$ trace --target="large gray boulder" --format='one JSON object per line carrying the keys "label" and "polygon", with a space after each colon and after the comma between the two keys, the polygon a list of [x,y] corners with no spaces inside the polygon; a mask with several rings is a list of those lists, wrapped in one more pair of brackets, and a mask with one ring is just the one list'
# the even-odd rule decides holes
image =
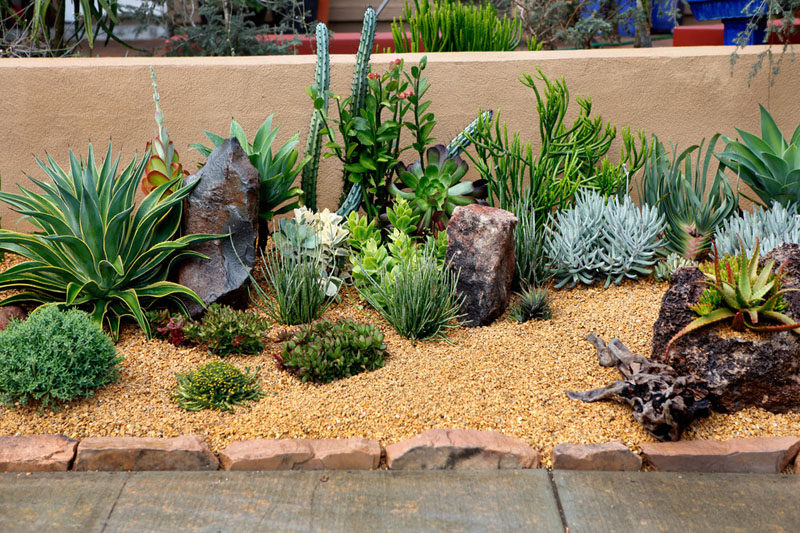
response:
{"label": "large gray boulder", "polygon": [[[182,228],[184,234],[198,233],[231,234],[230,238],[218,239],[198,244],[193,248],[209,259],[191,258],[182,263],[178,271],[177,282],[194,290],[207,306],[215,302],[241,308],[247,306],[249,274],[255,263],[256,255],[255,250],[258,231],[258,213],[260,178],[258,172],[252,165],[236,139],[230,137],[210,154],[205,165],[196,173],[186,179],[187,183],[199,182],[185,201]],[[203,314],[204,308],[193,302],[187,302],[187,308],[193,318]]]}
{"label": "large gray boulder", "polygon": [[508,305],[515,268],[514,242],[513,235],[518,219],[509,212],[504,210],[476,204],[456,208],[449,222],[447,232],[447,259],[452,269],[460,273],[457,288],[463,299],[462,311],[465,315],[464,324],[470,327],[488,325],[503,314]]}
{"label": "large gray boulder", "polygon": [[[671,348],[669,363],[679,375],[691,376],[708,386],[712,409],[723,412],[732,412],[753,406],[776,412],[784,412],[800,408],[800,335],[792,331],[764,333],[737,333],[730,328],[729,323],[723,326],[708,326],[690,333],[675,341]],[[658,319],[655,323],[651,358],[664,361],[666,346],[670,339],[697,316],[688,306],[697,302],[703,290],[703,275],[696,267],[680,268],[672,277],[669,289],[664,295]],[[800,244],[784,244],[765,256],[761,263],[774,258],[776,269],[785,262],[782,286],[786,288],[800,288]],[[800,292],[789,292],[785,296],[788,306],[786,314],[800,322]]]}

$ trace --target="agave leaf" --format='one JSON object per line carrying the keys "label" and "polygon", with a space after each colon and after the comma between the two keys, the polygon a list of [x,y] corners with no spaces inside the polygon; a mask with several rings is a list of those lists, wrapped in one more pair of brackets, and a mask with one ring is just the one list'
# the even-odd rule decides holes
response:
{"label": "agave leaf", "polygon": [[765,311],[763,313],[765,317],[771,318],[782,323],[782,326],[762,326],[758,328],[750,328],[756,331],[777,331],[792,330],[796,333],[800,333],[800,324],[790,317],[782,313],[774,311]]}

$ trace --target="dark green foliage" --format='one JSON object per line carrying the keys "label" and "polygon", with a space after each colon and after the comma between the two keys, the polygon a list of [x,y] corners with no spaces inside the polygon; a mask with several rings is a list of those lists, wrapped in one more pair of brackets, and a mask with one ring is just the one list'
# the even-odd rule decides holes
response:
{"label": "dark green foliage", "polygon": [[270,290],[270,295],[251,278],[252,286],[255,291],[255,303],[272,319],[280,324],[292,325],[308,323],[320,317],[333,301],[337,291],[333,291],[333,296],[328,295],[328,284],[334,282],[332,276],[326,274],[324,270],[325,266],[319,255],[311,255],[298,251],[294,253],[283,253],[274,249],[261,256],[261,268]]}
{"label": "dark green foliage", "polygon": [[549,303],[550,301],[548,290],[541,288],[531,288],[523,290],[520,301],[512,310],[512,319],[518,322],[526,322],[533,319],[542,320],[547,320],[551,318],[552,314]]}
{"label": "dark green foliage", "polygon": [[[650,152],[646,161],[638,192],[640,202],[656,207],[667,223],[665,234],[667,250],[691,261],[700,260],[710,251],[712,238],[719,225],[738,209],[738,198],[720,164],[712,165],[715,148],[719,135],[713,135],[704,153],[703,144],[691,146],[678,155],[674,148],[671,158],[657,137],[652,137]],[[693,166],[692,154],[696,152],[697,157]],[[713,181],[708,180],[713,175]]]}
{"label": "dark green foliage", "polygon": [[521,288],[536,287],[541,285],[551,278],[553,274],[547,267],[548,258],[546,253],[544,224],[538,224],[536,213],[532,200],[528,197],[524,197],[511,206],[511,210],[518,219],[514,232],[514,244],[516,265],[515,272],[516,286]]}
{"label": "dark green foliage", "polygon": [[243,405],[247,400],[256,401],[264,396],[258,384],[258,378],[259,366],[251,374],[248,366],[243,372],[229,363],[222,361],[214,361],[187,373],[177,375],[178,385],[173,395],[180,407],[190,411],[198,411],[204,409],[214,409],[224,411],[231,411],[235,405]]}
{"label": "dark green foliage", "polygon": [[398,53],[415,52],[513,51],[519,43],[522,35],[522,25],[515,15],[510,18],[505,14],[501,19],[496,8],[489,1],[479,5],[463,3],[459,0],[414,0],[413,9],[406,0],[405,7],[400,19],[394,19],[392,23],[392,31],[395,48]]}
{"label": "dark green foliage", "polygon": [[199,323],[192,323],[185,327],[185,335],[190,341],[201,345],[213,354],[223,357],[233,354],[256,354],[264,349],[264,337],[270,326],[266,320],[245,311],[234,310],[227,306],[212,304]]}
{"label": "dark green foliage", "polygon": [[363,371],[370,371],[383,367],[386,354],[386,346],[383,342],[384,336],[374,325],[358,323],[350,319],[333,322],[326,319],[303,326],[284,344],[282,352],[277,358],[280,365],[303,381],[324,383],[354,375]]}
{"label": "dark green foliage", "polygon": [[456,290],[458,275],[447,266],[443,266],[437,259],[434,246],[426,245],[423,254],[414,254],[402,259],[390,270],[383,266],[373,275],[365,273],[366,286],[357,286],[360,295],[388,321],[401,336],[412,339],[425,339],[442,335],[449,329],[458,326],[462,300]]}
{"label": "dark green foliage", "polygon": [[59,311],[56,306],[45,306],[33,312],[25,322],[12,321],[0,334],[0,400],[10,407],[15,404],[24,405],[32,401],[41,401],[42,407],[57,408],[55,404],[92,396],[95,389],[113,382],[118,378],[117,365],[121,360],[110,338],[84,313],[78,310]]}

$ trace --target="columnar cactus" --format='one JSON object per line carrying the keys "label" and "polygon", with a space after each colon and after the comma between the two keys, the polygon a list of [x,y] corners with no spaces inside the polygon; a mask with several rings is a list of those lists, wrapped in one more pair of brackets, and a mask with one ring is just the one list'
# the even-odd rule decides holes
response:
{"label": "columnar cactus", "polygon": [[[306,148],[306,154],[311,156],[309,163],[303,168],[301,184],[305,206],[316,212],[316,190],[322,142],[321,133],[322,120],[316,107],[312,114]],[[329,90],[330,78],[329,43],[328,30],[324,23],[319,23],[316,28],[316,41],[317,45],[316,56],[315,82],[312,90],[316,92],[315,98],[321,98],[323,103],[321,111],[326,112],[328,107],[328,98],[327,91]]]}

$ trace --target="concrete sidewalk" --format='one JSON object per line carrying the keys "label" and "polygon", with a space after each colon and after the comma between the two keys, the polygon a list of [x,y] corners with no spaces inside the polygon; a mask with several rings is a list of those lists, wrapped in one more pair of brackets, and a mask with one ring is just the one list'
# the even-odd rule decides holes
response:
{"label": "concrete sidewalk", "polygon": [[693,474],[507,470],[503,471],[371,472],[149,472],[121,473],[0,474],[0,528],[1,532],[118,531],[144,532],[203,531],[402,531],[499,531],[576,532],[711,531],[800,531],[800,476],[737,474]]}

